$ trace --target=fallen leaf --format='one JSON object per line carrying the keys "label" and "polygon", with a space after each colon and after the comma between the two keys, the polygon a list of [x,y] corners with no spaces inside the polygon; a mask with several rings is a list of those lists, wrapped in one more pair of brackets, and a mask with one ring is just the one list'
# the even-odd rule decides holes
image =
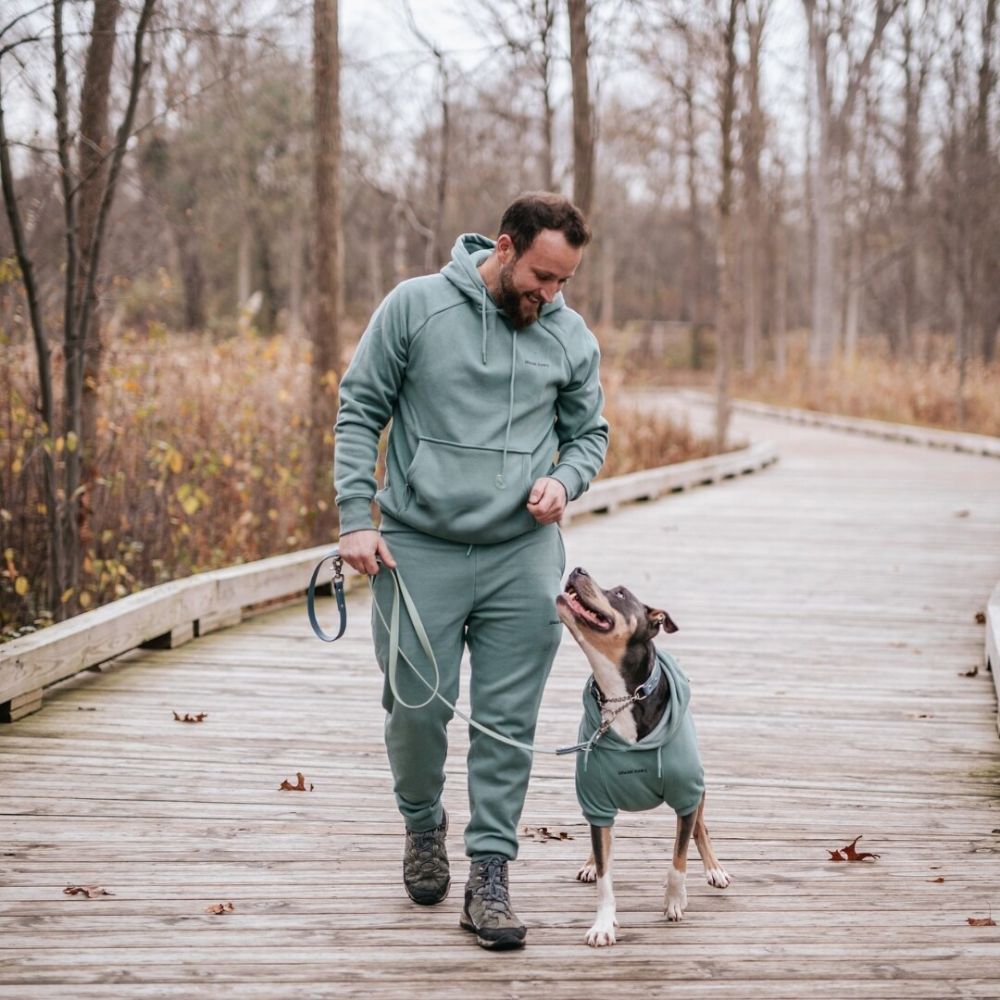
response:
{"label": "fallen leaf", "polygon": [[173,715],[175,720],[180,722],[191,723],[199,723],[204,721],[208,713],[204,712],[199,713],[193,716],[189,713],[185,713],[182,717],[174,710]]}
{"label": "fallen leaf", "polygon": [[575,839],[565,830],[550,831],[548,827],[537,827],[533,828],[525,826],[521,831],[523,835],[542,842],[550,840],[554,840],[558,841]]}
{"label": "fallen leaf", "polygon": [[867,852],[857,852],[855,846],[863,835],[859,835],[854,841],[839,850],[833,851],[828,850],[831,861],[841,861],[856,862],[863,861],[867,859],[878,859],[880,855]]}
{"label": "fallen leaf", "polygon": [[63,889],[64,894],[73,895],[85,895],[89,898],[95,898],[101,896],[110,896],[115,894],[100,886],[93,885],[87,886],[69,886]]}
{"label": "fallen leaf", "polygon": [[958,676],[970,677],[974,677],[978,675],[979,669],[978,665],[974,665],[970,670],[964,672],[960,672]]}
{"label": "fallen leaf", "polygon": [[955,512],[955,517],[962,518],[968,517],[971,512],[967,509],[962,509]]}
{"label": "fallen leaf", "polygon": [[205,913],[221,914],[229,912],[234,912],[234,906],[232,902],[222,903],[214,904],[206,908]]}
{"label": "fallen leaf", "polygon": [[306,791],[312,791],[314,787],[312,783],[306,789],[304,775],[300,772],[296,772],[297,784],[293,785],[286,779],[282,781],[279,790]]}
{"label": "fallen leaf", "polygon": [[945,881],[944,877],[940,876],[936,878],[927,881],[934,883],[944,883]]}
{"label": "fallen leaf", "polygon": [[996,922],[991,917],[981,918],[968,917],[967,921],[970,926],[996,926]]}
{"label": "fallen leaf", "polygon": [[980,611],[976,613],[975,618],[975,622],[981,625],[986,623],[986,617],[985,613]]}

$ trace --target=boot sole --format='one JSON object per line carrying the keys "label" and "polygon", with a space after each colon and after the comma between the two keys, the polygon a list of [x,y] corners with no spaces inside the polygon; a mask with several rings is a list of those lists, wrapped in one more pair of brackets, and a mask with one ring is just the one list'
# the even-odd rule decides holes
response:
{"label": "boot sole", "polygon": [[444,901],[448,895],[450,888],[450,880],[441,894],[429,894],[423,895],[414,892],[404,883],[404,887],[410,900],[419,905],[428,906],[435,905]]}
{"label": "boot sole", "polygon": [[517,930],[513,929],[498,932],[499,936],[495,938],[483,937],[479,930],[471,920],[463,913],[460,918],[460,927],[465,930],[476,935],[478,944],[482,947],[489,950],[513,950],[523,948],[526,943],[526,929]]}

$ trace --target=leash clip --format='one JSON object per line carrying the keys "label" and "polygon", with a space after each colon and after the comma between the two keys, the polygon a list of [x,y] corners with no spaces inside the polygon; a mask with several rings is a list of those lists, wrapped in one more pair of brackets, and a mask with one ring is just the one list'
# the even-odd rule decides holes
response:
{"label": "leash clip", "polygon": [[334,571],[333,582],[335,585],[344,583],[343,565],[343,561],[338,552],[338,554],[333,557],[333,563]]}

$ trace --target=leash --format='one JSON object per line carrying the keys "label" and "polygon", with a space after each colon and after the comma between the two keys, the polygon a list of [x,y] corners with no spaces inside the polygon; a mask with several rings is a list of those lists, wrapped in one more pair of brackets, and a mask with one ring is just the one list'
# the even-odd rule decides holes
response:
{"label": "leash", "polygon": [[[604,700],[626,702],[606,718],[587,741],[560,748],[542,748],[513,739],[484,726],[465,714],[440,693],[440,673],[432,647],[412,598],[397,569],[384,566],[381,572],[389,572],[393,585],[393,600],[388,623],[375,595],[372,575],[367,578],[373,603],[379,618],[389,634],[389,652],[386,673],[392,695],[399,704],[408,709],[423,709],[436,698],[472,727],[499,742],[534,753],[562,756],[579,752],[589,753],[610,728],[615,717],[630,705],[647,697],[655,688],[659,680],[660,669],[658,662],[650,675],[634,694],[623,699]],[[343,561],[337,548],[320,560],[314,569],[307,592],[307,610],[310,624],[317,637],[326,642],[337,641],[345,632],[347,619],[344,589]],[[333,587],[339,614],[339,629],[336,635],[330,636],[320,627],[315,610],[315,588],[321,568],[328,560],[332,560],[334,567]],[[433,683],[429,682],[399,645],[400,605],[405,606],[419,643],[433,670]],[[401,656],[431,693],[424,701],[410,704],[399,695],[397,685],[398,661]]]}

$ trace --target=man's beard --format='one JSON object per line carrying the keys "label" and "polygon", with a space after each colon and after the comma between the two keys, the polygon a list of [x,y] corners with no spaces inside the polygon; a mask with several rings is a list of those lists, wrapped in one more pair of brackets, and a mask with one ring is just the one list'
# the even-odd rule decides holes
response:
{"label": "man's beard", "polygon": [[540,313],[541,303],[531,302],[524,294],[517,291],[514,286],[512,276],[513,262],[506,265],[502,265],[499,272],[499,287],[500,291],[498,305],[505,313],[514,328],[520,330],[529,326],[537,320]]}

